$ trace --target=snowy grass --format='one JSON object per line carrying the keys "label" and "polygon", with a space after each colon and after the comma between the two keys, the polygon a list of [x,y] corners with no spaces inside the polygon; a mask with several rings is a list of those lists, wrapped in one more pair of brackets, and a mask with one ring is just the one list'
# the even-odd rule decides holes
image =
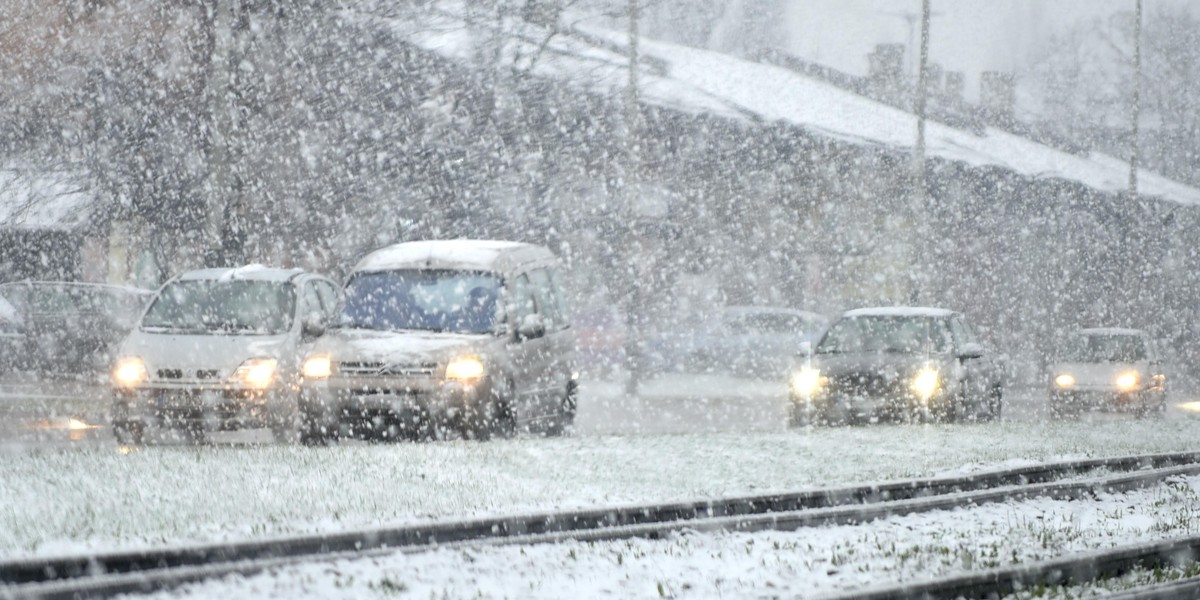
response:
{"label": "snowy grass", "polygon": [[[890,518],[865,524],[781,532],[676,535],[664,540],[637,540],[445,549],[416,554],[302,565],[243,580],[237,578],[187,588],[183,594],[200,597],[249,596],[272,598],[378,598],[404,594],[413,597],[545,598],[642,597],[700,598],[721,597],[818,597],[996,567],[1019,565],[1106,547],[1198,533],[1198,477],[1126,494],[1101,495],[1090,501],[1061,501],[1041,499]],[[1017,597],[1032,598],[1056,591],[1055,597],[1081,597],[1068,590],[1032,590]],[[1149,572],[1141,580],[1166,579],[1173,574]]]}
{"label": "snowy grass", "polygon": [[1200,420],[1172,419],[1157,421],[1107,420],[1061,423],[1032,421],[950,426],[884,426],[773,432],[614,436],[609,435],[554,439],[528,437],[492,443],[453,442],[316,448],[269,446],[155,447],[126,452],[112,444],[10,450],[0,457],[0,556],[47,555],[89,548],[138,547],[188,541],[241,539],[249,536],[335,530],[447,518],[746,494],[951,473],[1061,459],[1197,449]]}

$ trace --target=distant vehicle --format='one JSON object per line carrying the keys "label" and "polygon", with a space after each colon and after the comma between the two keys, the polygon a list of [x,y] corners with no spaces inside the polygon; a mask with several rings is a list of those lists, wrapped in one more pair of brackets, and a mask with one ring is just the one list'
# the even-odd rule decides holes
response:
{"label": "distant vehicle", "polygon": [[1166,376],[1152,339],[1141,329],[1093,328],[1074,331],[1054,364],[1050,366],[1050,410],[1054,416],[1072,416],[1088,410],[1132,413],[1140,416],[1164,412],[1166,403]]}
{"label": "distant vehicle", "polygon": [[290,441],[297,435],[298,396],[301,361],[336,309],[340,294],[337,284],[323,277],[296,269],[281,269],[252,265],[247,267],[190,271],[174,278],[160,289],[136,328],[122,344],[112,374],[113,392],[112,425],[119,442],[136,444],[157,433],[177,431],[199,441],[209,431],[269,427],[278,441]]}
{"label": "distant vehicle", "polygon": [[582,375],[604,379],[612,376],[624,369],[626,358],[626,327],[623,314],[615,307],[607,305],[582,311],[576,314],[573,321],[577,339],[577,362]]}
{"label": "distant vehicle", "polygon": [[829,324],[824,316],[806,311],[775,307],[745,306],[730,306],[721,311],[717,326],[700,335],[691,348],[693,354],[688,362],[693,369],[710,369],[740,375],[763,377],[784,377],[806,341],[812,343]]}
{"label": "distant vehicle", "polygon": [[6,298],[0,295],[0,373],[8,372],[18,368],[25,353],[26,338],[23,328],[23,322],[18,311]]}
{"label": "distant vehicle", "polygon": [[784,377],[804,344],[813,342],[828,325],[828,319],[822,315],[806,311],[780,307],[754,306],[728,306],[717,311],[714,318],[693,321],[689,331],[660,333],[649,340],[649,362],[659,370],[693,373],[724,373],[738,376],[759,377]]}
{"label": "distant vehicle", "polygon": [[961,313],[935,308],[893,307],[859,309],[846,312],[823,335],[809,358],[794,370],[791,379],[791,424],[802,425],[811,422],[840,422],[881,419],[957,421],[967,419],[990,420],[1000,417],[1002,405],[1001,366],[980,344]]}
{"label": "distant vehicle", "polygon": [[345,289],[345,299],[340,315],[304,365],[303,440],[314,443],[343,436],[374,439],[425,438],[445,430],[457,430],[467,437],[478,439],[512,435],[520,425],[560,435],[573,424],[577,390],[574,358],[575,338],[558,280],[558,261],[552,252],[542,246],[504,241],[448,240],[402,243],[367,254],[353,270]]}
{"label": "distant vehicle", "polygon": [[110,364],[115,348],[133,328],[152,295],[152,291],[132,287],[87,283],[36,281],[0,284],[0,295],[6,298],[16,310],[23,322],[25,337],[25,351],[21,367],[53,375],[96,376],[103,374]]}

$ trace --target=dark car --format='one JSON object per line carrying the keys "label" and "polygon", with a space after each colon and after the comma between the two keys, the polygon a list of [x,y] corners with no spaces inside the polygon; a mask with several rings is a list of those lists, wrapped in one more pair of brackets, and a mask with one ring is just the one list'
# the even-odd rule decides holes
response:
{"label": "dark car", "polygon": [[106,373],[114,349],[134,327],[153,292],[139,288],[89,283],[27,281],[0,285],[0,292],[13,306],[23,322],[25,337],[23,367],[54,375],[96,375]]}
{"label": "dark car", "polygon": [[809,358],[792,372],[791,387],[791,424],[884,420],[991,420],[1000,417],[1002,398],[1001,368],[996,359],[984,350],[961,313],[934,308],[891,307],[852,310],[843,314],[820,339]]}

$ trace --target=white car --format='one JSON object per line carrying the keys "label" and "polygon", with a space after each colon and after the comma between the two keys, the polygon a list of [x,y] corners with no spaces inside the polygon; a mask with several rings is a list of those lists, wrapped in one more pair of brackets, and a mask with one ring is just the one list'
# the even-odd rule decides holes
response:
{"label": "white car", "polygon": [[1161,413],[1166,407],[1166,378],[1153,341],[1145,331],[1134,329],[1108,328],[1081,329],[1071,335],[1066,346],[1050,369],[1050,411],[1057,416],[1068,416],[1091,410],[1133,413],[1139,415]]}
{"label": "white car", "polygon": [[331,280],[308,272],[255,266],[192,271],[172,279],[159,290],[138,325],[121,346],[112,373],[113,392],[112,425],[119,442],[140,443],[153,432],[181,431],[197,441],[210,431],[269,427],[280,442],[290,440],[297,432],[296,425],[300,363],[313,342],[324,332],[325,323],[335,310],[341,291]]}

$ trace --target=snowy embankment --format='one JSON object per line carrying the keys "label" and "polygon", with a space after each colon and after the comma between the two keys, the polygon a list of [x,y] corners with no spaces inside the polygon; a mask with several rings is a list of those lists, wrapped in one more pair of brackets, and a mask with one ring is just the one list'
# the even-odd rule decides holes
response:
{"label": "snowy embankment", "polygon": [[[258,535],[326,531],[422,521],[581,507],[668,501],[780,491],[968,471],[1066,458],[1104,456],[1198,449],[1200,422],[1177,412],[1162,420],[1098,419],[1058,424],[1017,412],[1003,423],[925,426],[880,426],[786,431],[779,390],[750,393],[669,393],[665,388],[634,403],[603,394],[607,388],[596,386],[586,391],[580,407],[580,436],[565,439],[521,438],[490,443],[452,442],[387,445],[350,444],[324,448],[241,445],[123,449],[106,440],[85,445],[21,445],[0,449],[0,556],[48,555],[84,549],[115,549],[177,542],[239,539]],[[677,429],[691,421],[694,433],[665,434],[645,432]]]}
{"label": "snowy embankment", "polygon": [[1042,499],[890,518],[866,524],[779,532],[676,535],[664,540],[631,540],[453,549],[293,566],[246,579],[233,578],[183,589],[198,597],[325,598],[374,598],[405,594],[414,597],[547,598],[634,597],[812,597],[847,594],[867,588],[916,581],[964,572],[1047,560],[1078,552],[1198,533],[1200,521],[1196,508],[1200,478],[1190,478],[1127,494],[1103,494],[1090,501],[1061,501]]}

